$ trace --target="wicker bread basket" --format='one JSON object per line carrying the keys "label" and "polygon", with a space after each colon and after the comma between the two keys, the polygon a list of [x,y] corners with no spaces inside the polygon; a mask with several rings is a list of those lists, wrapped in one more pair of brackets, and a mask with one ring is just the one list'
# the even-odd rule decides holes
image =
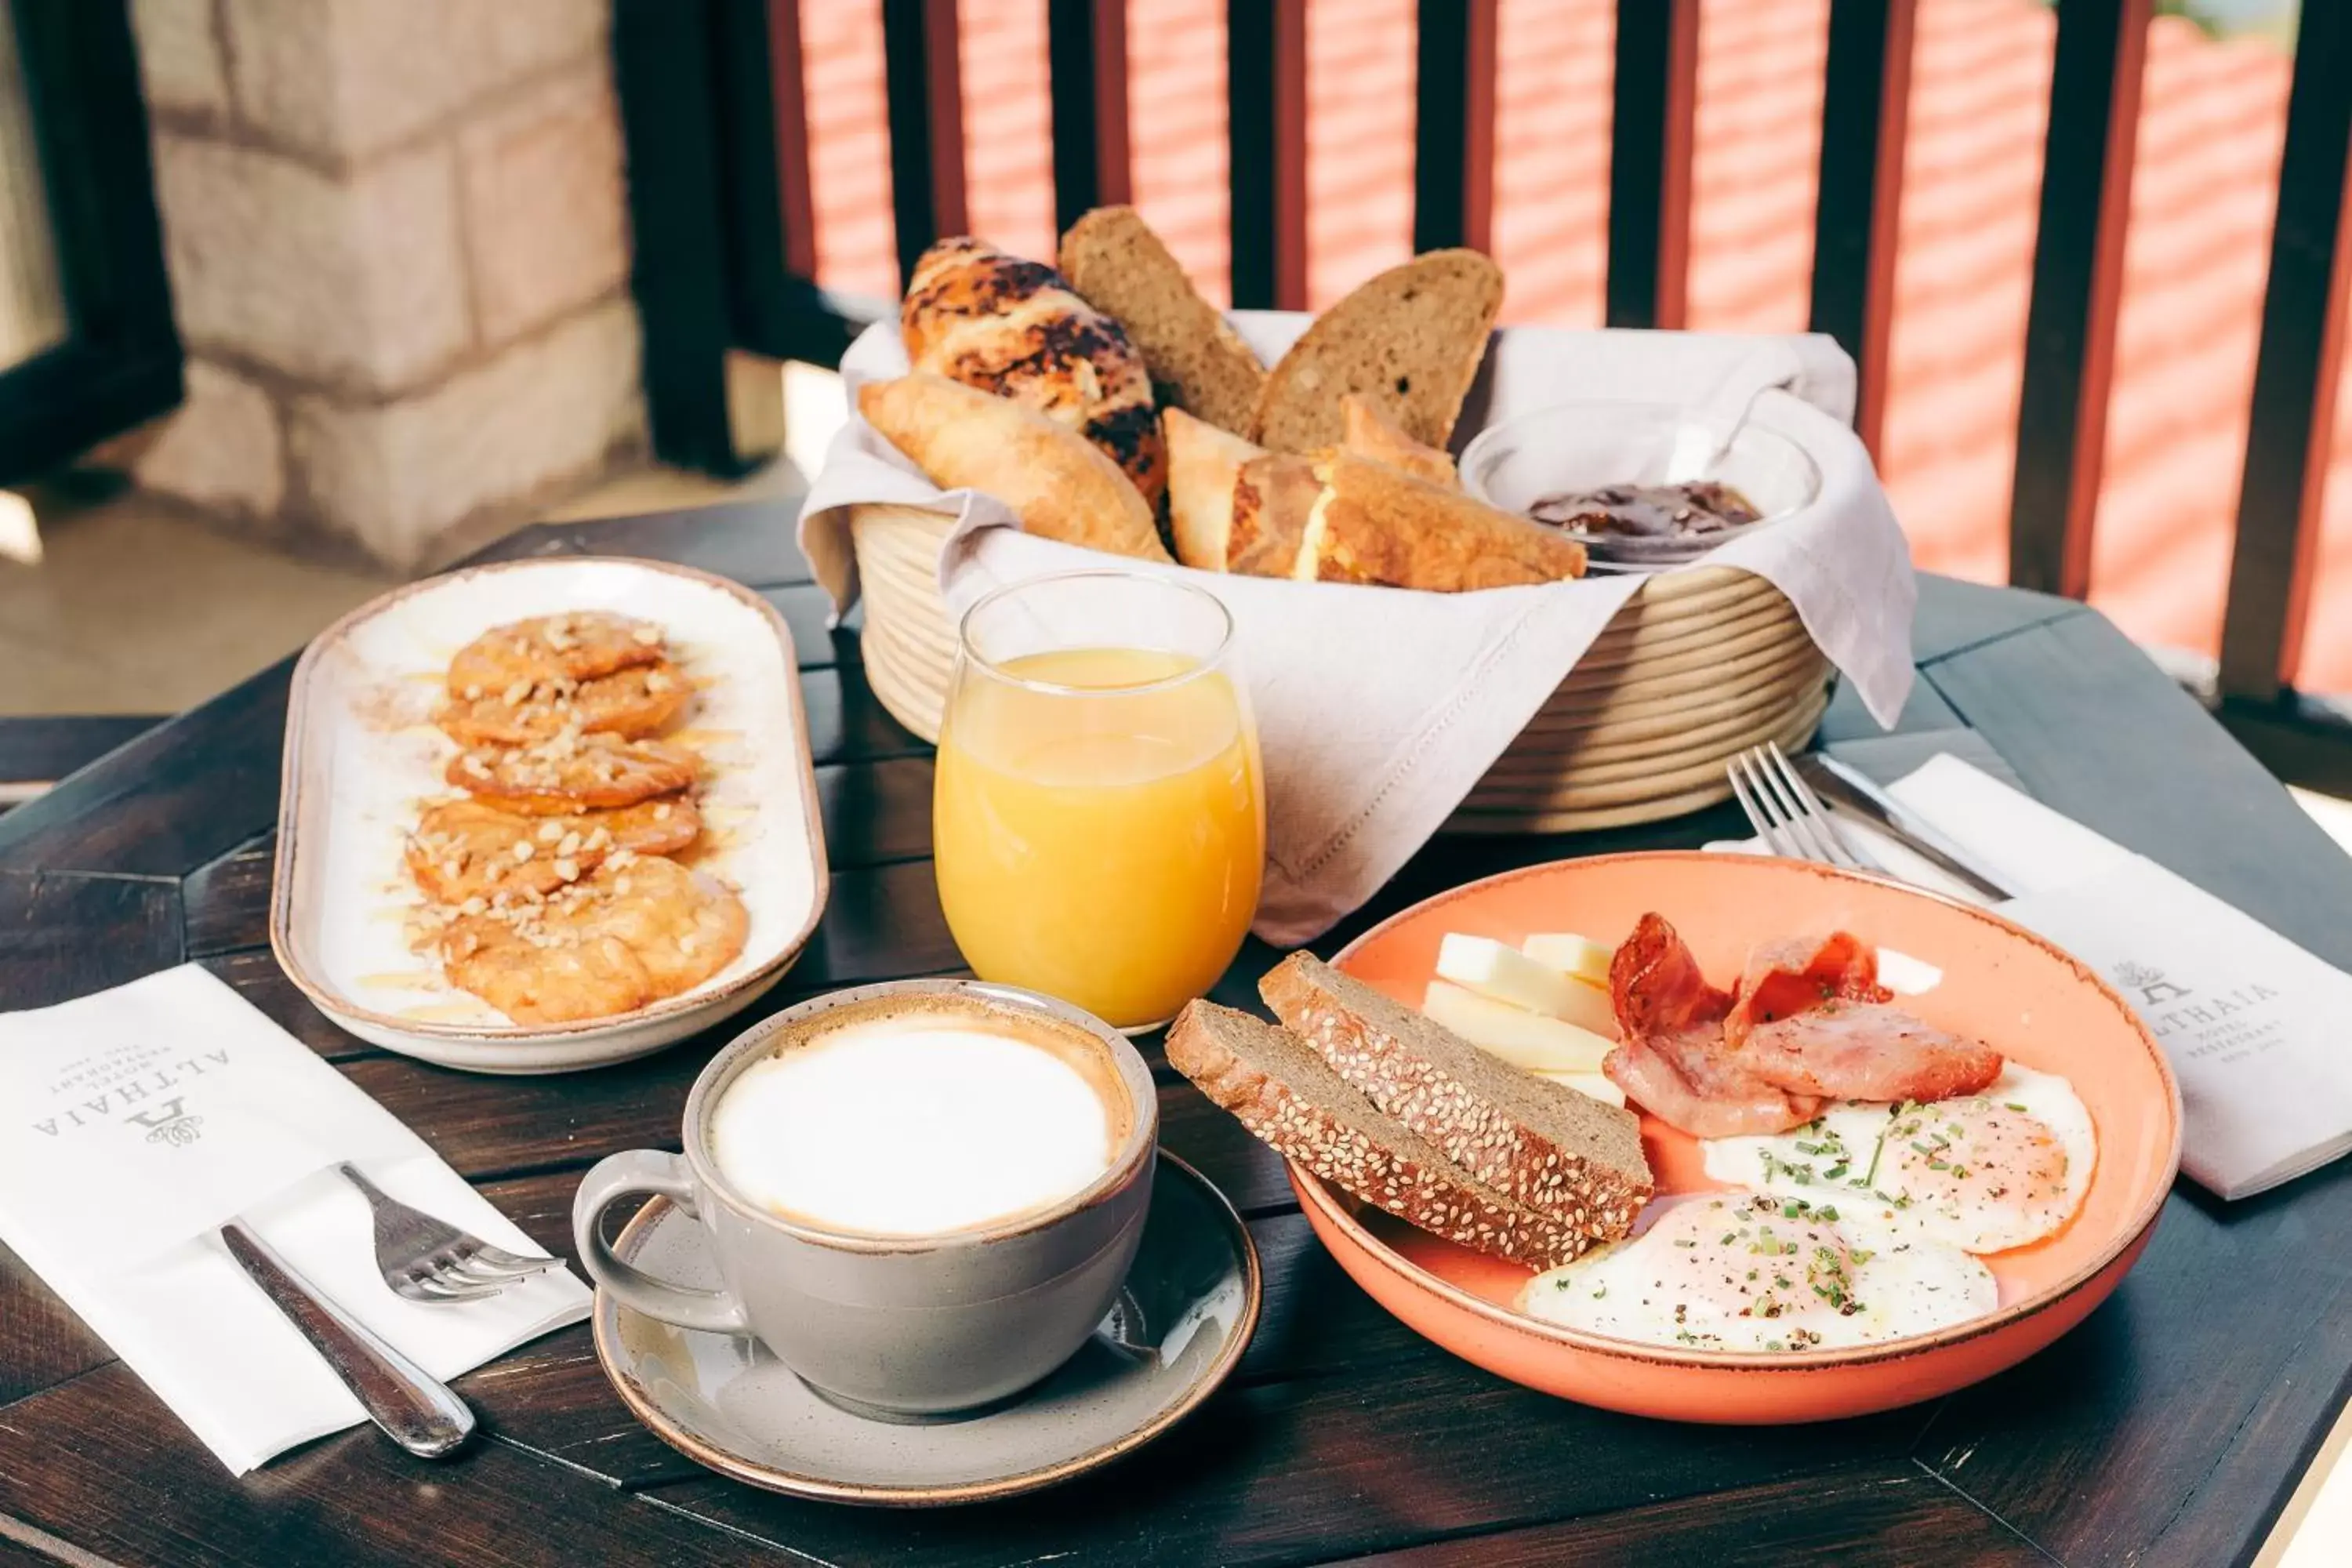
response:
{"label": "wicker bread basket", "polygon": [[[1613,619],[1559,688],[1466,797],[1447,827],[1469,833],[1557,832],[1622,826],[1682,815],[1728,797],[1724,764],[1739,751],[1770,739],[1793,747],[1810,738],[1826,707],[1831,664],[1810,639],[1790,603],[1769,581],[1736,569],[1717,566],[1652,576]],[[863,660],[870,687],[895,719],[926,740],[936,740],[956,653],[956,629],[938,588],[939,555],[955,520],[935,512],[887,503],[851,507],[850,526],[864,604]]]}

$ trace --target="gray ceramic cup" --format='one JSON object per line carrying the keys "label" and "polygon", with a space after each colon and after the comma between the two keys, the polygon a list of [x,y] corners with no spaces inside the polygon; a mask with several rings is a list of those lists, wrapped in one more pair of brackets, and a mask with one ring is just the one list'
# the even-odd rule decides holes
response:
{"label": "gray ceramic cup", "polygon": [[[1089,1014],[1032,993],[969,980],[910,980],[864,986],[811,1000],[764,1021],[726,1046],[698,1076],[684,1113],[682,1154],[640,1150],[608,1156],[587,1173],[574,1200],[576,1253],[598,1285],[632,1310],[687,1329],[755,1336],[812,1388],[858,1413],[908,1420],[944,1416],[1001,1401],[1048,1375],[1082,1345],[1112,1306],[1137,1249],[1150,1202],[1156,1152],[1157,1095],[1148,1067],[1126,1038]],[[1051,1208],[992,1226],[913,1238],[825,1230],[782,1216],[730,1189],[710,1155],[708,1132],[711,1112],[740,1070],[809,1035],[856,1020],[961,1004],[1024,1020],[1082,1053],[1098,1049],[1100,1071],[1087,1072],[1111,1111],[1114,1153],[1099,1179]],[[696,1217],[708,1232],[723,1290],[689,1289],[652,1278],[615,1256],[600,1233],[609,1205],[637,1194],[659,1194]]]}

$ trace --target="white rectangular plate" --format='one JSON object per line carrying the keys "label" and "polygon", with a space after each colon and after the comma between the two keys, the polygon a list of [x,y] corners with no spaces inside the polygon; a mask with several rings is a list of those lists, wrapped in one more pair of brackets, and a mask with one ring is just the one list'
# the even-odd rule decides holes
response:
{"label": "white rectangular plate", "polygon": [[[270,924],[273,951],[290,979],[337,1024],[367,1041],[446,1066],[488,1072],[547,1072],[610,1063],[649,1053],[732,1015],[774,984],[808,941],[824,904],[828,876],[791,633],[774,609],[740,585],[689,569],[635,560],[574,556],[471,568],[399,589],[356,610],[319,636],[296,666],[289,705]],[[443,979],[438,962],[410,951],[408,924],[423,901],[403,866],[404,839],[427,804],[457,796],[442,772],[457,747],[430,721],[451,656],[490,626],[527,617],[590,608],[611,610],[659,624],[696,697],[671,736],[703,754],[706,837],[688,862],[735,888],[751,915],[747,944],[733,964],[693,990],[627,1014],[558,1026],[521,1026]]]}

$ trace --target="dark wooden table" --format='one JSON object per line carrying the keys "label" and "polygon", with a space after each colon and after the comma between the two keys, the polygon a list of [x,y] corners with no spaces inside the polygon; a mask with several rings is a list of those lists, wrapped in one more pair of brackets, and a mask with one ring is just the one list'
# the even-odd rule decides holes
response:
{"label": "dark wooden table", "polygon": [[[1272,1157],[1162,1068],[1164,1142],[1218,1182],[1250,1220],[1269,1282],[1264,1323],[1233,1384],[1172,1435],[1113,1469],[1033,1498],[952,1511],[876,1512],[778,1499],[700,1471],[635,1425],[606,1386],[583,1325],[547,1338],[461,1381],[488,1432],[463,1458],[436,1467],[409,1460],[363,1426],[234,1480],[14,1258],[0,1249],[0,1568],[28,1563],[327,1564],[740,1563],[774,1554],[830,1563],[2227,1563],[2252,1556],[2344,1402],[2352,1364],[2352,1165],[2226,1209],[2183,1186],[2140,1267],[2082,1328],[2021,1369],[1937,1404],[1846,1424],[1762,1430],[1672,1426],[1593,1411],[1507,1384],[1424,1343],[1370,1304],[1315,1245]],[[724,1029],[639,1063],[572,1076],[510,1080],[456,1074],[368,1047],[323,1021],[279,974],[265,942],[286,665],[138,739],[0,823],[0,1005],[49,1005],[191,959],[219,973],[402,1118],[547,1247],[569,1253],[568,1202],[583,1166],[625,1146],[675,1146],[684,1093]],[[2043,800],[2162,861],[2344,966],[2352,963],[2352,867],[2262,770],[2098,616],[2068,601],[1938,581],[1927,584],[1916,643],[1923,677],[1901,729],[1977,728]],[[522,532],[490,553],[627,552],[695,563],[755,585],[787,615],[798,643],[835,879],[822,930],[769,1009],[848,983],[958,969],[929,868],[929,750],[887,718],[863,682],[853,634],[833,633],[777,508],[745,506]],[[1720,809],[1651,828],[1570,838],[1438,842],[1329,942],[1412,898],[1501,867],[1604,849],[1692,845],[1740,830]],[[1253,945],[1220,993],[1244,1001],[1271,953]],[[1832,737],[1874,730],[1843,697],[1828,721]]]}

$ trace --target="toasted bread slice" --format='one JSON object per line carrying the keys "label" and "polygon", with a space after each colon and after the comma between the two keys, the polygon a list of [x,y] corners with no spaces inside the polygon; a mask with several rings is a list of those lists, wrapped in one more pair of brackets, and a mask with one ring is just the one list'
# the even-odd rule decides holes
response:
{"label": "toasted bread slice", "polygon": [[1027,531],[1061,542],[1144,559],[1167,561],[1151,508],[1114,461],[1076,431],[1034,410],[926,372],[888,381],[866,383],[858,391],[859,414],[943,489],[971,488],[992,496],[1013,510]]}
{"label": "toasted bread slice", "polygon": [[1295,580],[1347,582],[1451,592],[1542,583],[1581,576],[1587,564],[1584,546],[1551,529],[1353,454],[1335,451],[1314,465],[1324,487],[1311,510],[1290,574]]}
{"label": "toasted bread slice", "polygon": [[1266,374],[1254,353],[1218,310],[1202,296],[1160,239],[1129,205],[1099,207],[1083,216],[1061,239],[1059,268],[1081,299],[1119,322],[1141,353],[1162,406],[1176,406],[1227,430],[1247,431],[1255,418]]}
{"label": "toasted bread slice", "polygon": [[1623,1238],[1654,1187],[1634,1114],[1517,1070],[1369,985],[1300,951],[1283,961],[1260,982],[1261,994],[1286,1027],[1305,1037],[1341,1078],[1480,1182],[1597,1241]]}
{"label": "toasted bread slice", "polygon": [[1591,1238],[1484,1184],[1451,1162],[1436,1146],[1382,1112],[1336,1074],[1306,1041],[1246,1014],[1197,999],[1181,1012],[1166,1036],[1167,1058],[1213,1102],[1234,1115],[1253,1134],[1320,1179],[1444,1239],[1544,1269],[1567,1262],[1591,1246]]}
{"label": "toasted bread slice", "polygon": [[1474,250],[1450,249],[1427,253],[1371,279],[1328,310],[1307,330],[1268,375],[1250,433],[1272,449],[1305,453],[1340,445],[1345,433],[1341,397],[1352,392],[1376,402],[1412,440],[1435,448],[1445,447],[1483,355],[1503,297],[1503,274],[1491,259]]}
{"label": "toasted bread slice", "polygon": [[1459,488],[1454,462],[1447,452],[1414,440],[1370,398],[1360,393],[1349,393],[1341,397],[1344,450],[1404,472],[1415,478],[1448,489]]}

